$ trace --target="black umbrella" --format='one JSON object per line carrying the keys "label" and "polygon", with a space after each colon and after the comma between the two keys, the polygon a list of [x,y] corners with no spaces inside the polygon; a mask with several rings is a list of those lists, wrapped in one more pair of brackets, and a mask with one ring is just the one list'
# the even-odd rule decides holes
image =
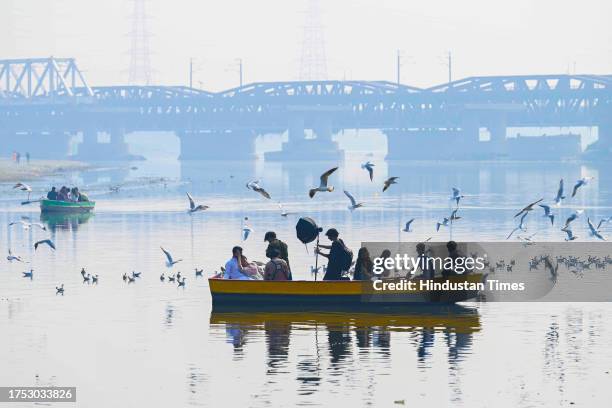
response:
{"label": "black umbrella", "polygon": [[[315,221],[308,217],[303,217],[298,220],[296,227],[296,233],[297,237],[302,243],[307,244],[314,241],[316,239],[318,247],[319,237],[319,233],[322,232],[322,228],[318,227]],[[318,252],[316,252],[315,265],[315,280],[317,279],[318,259]]]}

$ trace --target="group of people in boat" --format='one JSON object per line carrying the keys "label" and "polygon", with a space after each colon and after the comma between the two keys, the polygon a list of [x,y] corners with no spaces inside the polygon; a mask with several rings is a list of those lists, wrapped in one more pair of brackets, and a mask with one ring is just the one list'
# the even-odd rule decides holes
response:
{"label": "group of people in boat", "polygon": [[71,202],[87,202],[90,200],[86,194],[79,191],[78,187],[69,188],[65,186],[62,186],[59,191],[58,191],[54,185],[47,194],[47,199],[49,200]]}
{"label": "group of people in boat", "polygon": [[[264,241],[269,243],[265,253],[269,261],[265,264],[259,262],[249,261],[243,253],[243,248],[236,246],[232,248],[232,258],[226,262],[224,272],[217,277],[228,279],[251,280],[249,279],[278,280],[283,281],[292,280],[292,276],[289,261],[287,244],[279,239],[274,231],[267,231],[264,237]],[[356,260],[353,264],[353,256],[352,252],[339,237],[339,232],[334,228],[330,228],[325,234],[330,241],[330,245],[317,244],[314,252],[328,259],[328,262],[323,280],[350,280],[352,275],[352,280],[369,280],[390,277],[392,271],[386,270],[380,275],[374,274],[374,264],[367,247],[360,247]],[[449,241],[446,246],[450,257],[457,258],[462,256],[458,251],[457,242]],[[421,271],[423,279],[433,279],[436,273],[431,266],[424,266]],[[416,247],[418,258],[427,258],[428,254],[424,243],[419,243]],[[391,251],[385,248],[379,257],[385,259],[391,257]],[[443,276],[457,274],[451,270],[443,270]],[[430,265],[427,261],[422,265]]]}

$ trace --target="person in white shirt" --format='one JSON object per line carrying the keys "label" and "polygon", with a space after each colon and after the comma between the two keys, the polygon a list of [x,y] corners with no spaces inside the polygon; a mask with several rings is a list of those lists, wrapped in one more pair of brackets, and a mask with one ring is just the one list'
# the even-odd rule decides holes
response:
{"label": "person in white shirt", "polygon": [[243,249],[239,246],[235,246],[232,250],[232,257],[225,265],[224,279],[228,279],[249,280],[250,278],[246,275],[244,273],[241,261],[242,257],[242,253]]}

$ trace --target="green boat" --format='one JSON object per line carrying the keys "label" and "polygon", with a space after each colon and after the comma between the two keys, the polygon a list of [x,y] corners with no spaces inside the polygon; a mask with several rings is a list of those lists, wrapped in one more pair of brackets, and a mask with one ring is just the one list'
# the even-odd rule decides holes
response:
{"label": "green boat", "polygon": [[85,213],[93,211],[95,205],[95,201],[72,202],[53,200],[48,200],[46,199],[41,201],[40,206],[42,213]]}

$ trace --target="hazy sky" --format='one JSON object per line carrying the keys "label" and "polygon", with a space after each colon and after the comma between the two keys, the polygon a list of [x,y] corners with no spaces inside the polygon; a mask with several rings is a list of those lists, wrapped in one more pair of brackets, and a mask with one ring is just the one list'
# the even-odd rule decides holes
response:
{"label": "hazy sky", "polygon": [[[448,68],[442,63],[442,56],[449,50],[453,52],[454,78],[475,75],[553,73],[577,72],[582,73],[612,73],[612,26],[608,22],[612,12],[612,2],[608,0],[463,0],[320,0],[322,22],[325,27],[328,79],[394,80],[396,49],[413,58],[402,67],[402,82],[420,86],[428,86],[446,81]],[[236,86],[239,78],[233,67],[236,57],[244,59],[244,82],[297,79],[308,0],[149,0],[147,3],[155,84],[186,84],[188,80],[188,62],[190,57],[196,58],[194,84],[213,90]],[[0,57],[75,56],[91,85],[126,83],[129,64],[129,31],[133,2],[128,0],[0,0]]]}

